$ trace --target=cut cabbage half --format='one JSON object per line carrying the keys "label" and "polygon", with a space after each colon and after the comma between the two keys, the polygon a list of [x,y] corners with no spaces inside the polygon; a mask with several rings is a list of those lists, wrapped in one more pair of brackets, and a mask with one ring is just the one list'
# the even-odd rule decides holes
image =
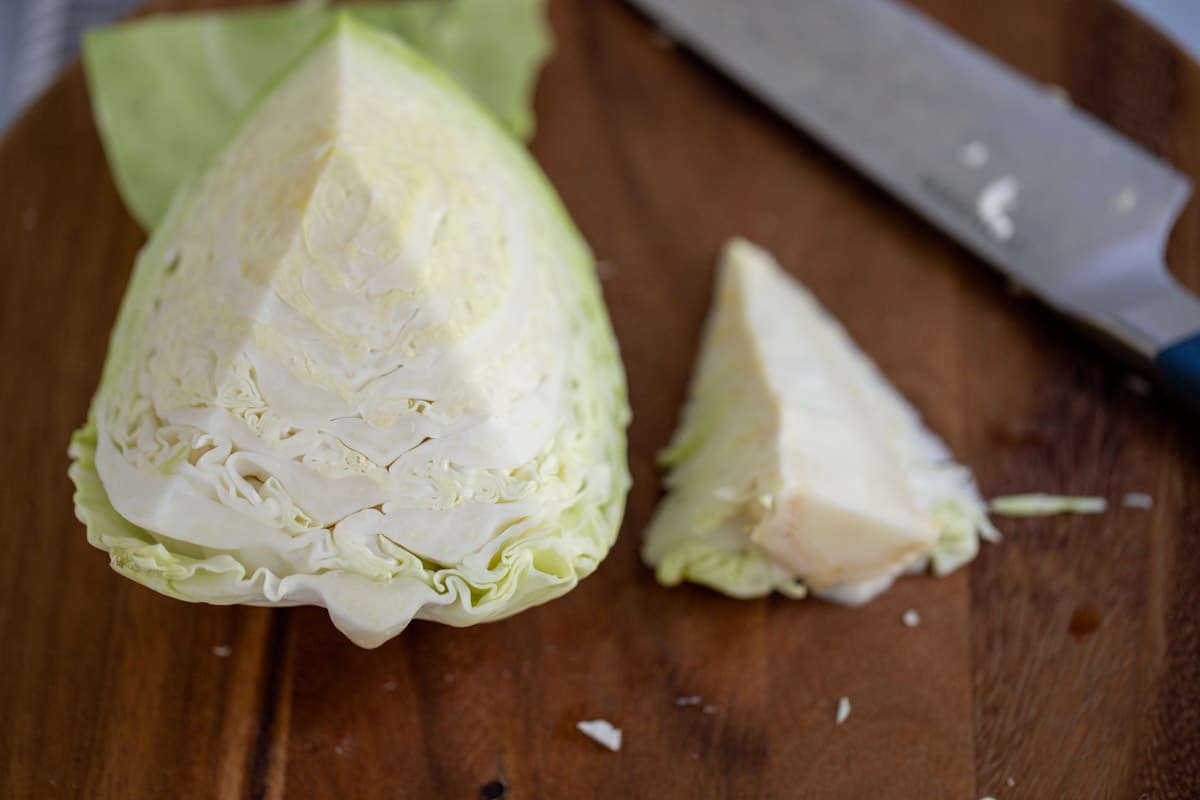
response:
{"label": "cut cabbage half", "polygon": [[931,568],[936,574],[947,574],[975,556],[979,536],[996,536],[969,470],[955,463],[942,441],[923,427],[920,418],[812,295],[781,269],[769,253],[745,241],[733,240],[726,247],[720,264],[715,298],[680,428],[662,457],[668,491],[645,535],[643,557],[665,585],[694,581],[736,597],[760,596],[777,590],[792,597],[812,593],[844,604],[861,604],[884,591],[900,573]]}
{"label": "cut cabbage half", "polygon": [[624,430],[628,417],[624,378],[591,256],[533,160],[445,77],[398,40],[343,17],[257,106],[213,163],[178,193],[170,211],[138,258],[88,422],[71,443],[77,514],[117,571],[164,594],[193,601],[263,605],[319,604],[357,645],[376,647],[418,617],[461,626],[503,617],[562,594],[595,569],[616,538],[628,485]]}

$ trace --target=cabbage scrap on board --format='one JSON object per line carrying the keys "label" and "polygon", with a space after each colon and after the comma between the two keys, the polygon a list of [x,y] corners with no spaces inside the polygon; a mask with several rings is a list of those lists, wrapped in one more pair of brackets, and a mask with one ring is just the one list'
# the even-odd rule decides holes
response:
{"label": "cabbage scrap on board", "polygon": [[227,146],[176,194],[170,210],[138,257],[87,424],[70,443],[76,510],[92,544],[109,552],[114,570],[165,595],[216,604],[323,605],[339,629],[360,646],[377,647],[418,617],[461,626],[503,617],[565,593],[596,568],[615,540],[628,486],[624,430],[628,416],[623,372],[589,253],[548,183],[528,154],[438,70],[395,37],[340,15],[299,63],[258,103]]}
{"label": "cabbage scrap on board", "polygon": [[538,70],[550,52],[552,37],[544,12],[544,0],[410,0],[406,2],[339,6],[337,10],[308,4],[234,11],[163,14],[88,31],[83,40],[83,60],[98,129],[118,188],[130,212],[145,229],[152,230],[162,220],[173,195],[186,178],[209,161],[231,137],[254,100],[308,51],[338,12],[397,35],[457,81],[508,130],[523,139],[533,132],[532,96]]}
{"label": "cabbage scrap on board", "polygon": [[719,267],[715,297],[679,430],[659,459],[668,468],[667,493],[644,536],[643,557],[665,586],[694,581],[735,597],[761,596],[776,591],[798,598],[810,592],[836,602],[857,606],[885,590],[899,574],[927,569],[942,576],[974,558],[980,536],[997,537],[969,470],[955,463],[946,448],[815,298],[782,270],[769,253],[742,239],[726,245]]}

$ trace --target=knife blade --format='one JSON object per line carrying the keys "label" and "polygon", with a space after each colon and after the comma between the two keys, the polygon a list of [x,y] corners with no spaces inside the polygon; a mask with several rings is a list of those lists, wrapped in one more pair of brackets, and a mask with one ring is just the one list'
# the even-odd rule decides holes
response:
{"label": "knife blade", "polygon": [[970,250],[1002,270],[1054,308],[1121,343],[1190,400],[1200,404],[1200,300],[1174,279],[1165,265],[1165,244],[1192,186],[1182,174],[1085,113],[1055,101],[1047,91],[919,13],[893,0],[630,0],[660,26]]}

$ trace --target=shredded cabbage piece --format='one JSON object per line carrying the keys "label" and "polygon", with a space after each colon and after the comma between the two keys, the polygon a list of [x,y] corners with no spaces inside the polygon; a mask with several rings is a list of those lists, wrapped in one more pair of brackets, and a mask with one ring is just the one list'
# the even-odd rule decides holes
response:
{"label": "shredded cabbage piece", "polygon": [[1025,493],[992,498],[989,503],[989,509],[992,514],[1013,517],[1035,517],[1070,513],[1081,514],[1094,514],[1106,512],[1108,506],[1106,498],[1094,496],[1070,496],[1039,493]]}

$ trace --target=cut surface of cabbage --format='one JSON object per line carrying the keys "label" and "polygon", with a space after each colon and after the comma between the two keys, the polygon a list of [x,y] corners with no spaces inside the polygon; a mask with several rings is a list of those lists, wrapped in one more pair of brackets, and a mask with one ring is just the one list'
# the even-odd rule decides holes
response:
{"label": "cut surface of cabbage", "polygon": [[937,575],[950,572],[975,556],[979,536],[995,536],[969,470],[954,462],[945,445],[922,425],[919,416],[809,292],[784,272],[767,251],[737,238],[726,245],[719,265],[715,296],[679,429],[662,457],[668,491],[644,536],[643,557],[667,586],[692,580],[736,597],[760,596],[775,591],[798,597],[810,592],[843,604],[862,604],[886,589],[899,574],[931,568]]}
{"label": "cut surface of cabbage", "polygon": [[499,130],[455,85],[398,40],[342,17],[257,105],[219,156],[178,192],[165,220],[139,255],[87,424],[71,441],[77,514],[117,571],[162,593],[193,601],[271,605],[319,604],[354,642],[372,648],[398,633],[415,617],[462,625],[503,617],[566,592],[598,565],[616,538],[628,485],[624,431],[628,416],[623,373],[589,253],[547,181],[524,150]]}

